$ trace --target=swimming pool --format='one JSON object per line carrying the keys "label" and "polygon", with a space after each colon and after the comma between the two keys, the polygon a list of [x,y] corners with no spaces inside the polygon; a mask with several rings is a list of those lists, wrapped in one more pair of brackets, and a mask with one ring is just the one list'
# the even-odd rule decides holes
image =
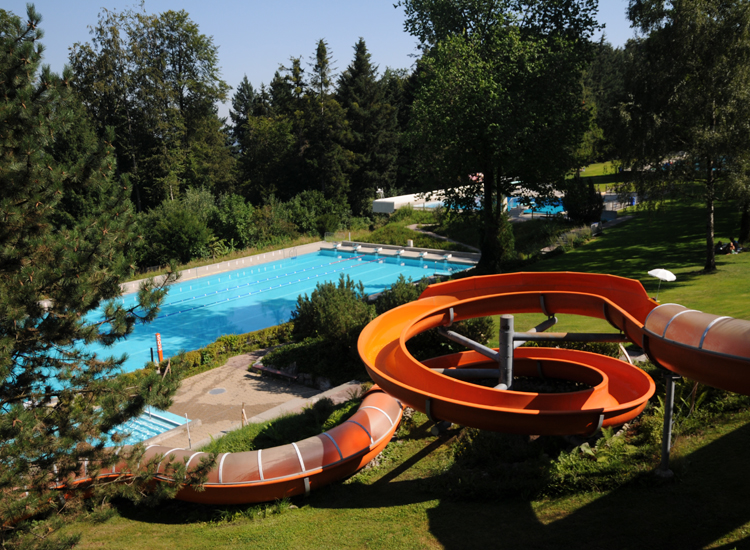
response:
{"label": "swimming pool", "polygon": [[563,212],[565,210],[561,200],[557,199],[549,202],[540,206],[536,205],[535,199],[528,199],[520,197],[509,197],[507,208],[509,212],[512,209],[526,207],[523,211],[524,214],[535,213],[550,215],[555,215]]}
{"label": "swimming pool", "polygon": [[187,419],[172,413],[147,406],[145,411],[141,415],[130,420],[124,424],[113,429],[110,433],[114,432],[122,434],[130,434],[117,444],[120,445],[132,445],[141,442],[183,425],[187,423]]}
{"label": "swimming pool", "polygon": [[[155,347],[155,333],[160,334],[165,357],[177,354],[181,350],[194,350],[205,346],[225,334],[242,334],[287,322],[300,295],[312,293],[319,282],[337,281],[341,273],[363,283],[367,294],[375,294],[389,287],[401,274],[416,281],[426,276],[447,275],[468,269],[472,264],[359,253],[328,249],[313,253],[238,269],[220,274],[178,282],[172,286],[156,320],[148,325],[137,325],[131,335],[111,347],[91,346],[100,356],[119,356],[127,352],[128,358],[122,368],[126,373],[143,367],[151,358],[151,349]],[[134,305],[137,299],[135,294],[128,294],[120,300],[126,307]],[[94,322],[102,316],[100,311],[88,318]]]}

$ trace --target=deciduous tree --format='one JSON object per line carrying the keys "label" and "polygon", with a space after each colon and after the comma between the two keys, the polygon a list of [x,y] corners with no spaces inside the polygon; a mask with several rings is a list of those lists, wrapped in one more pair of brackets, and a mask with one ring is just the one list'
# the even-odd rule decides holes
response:
{"label": "deciduous tree", "polygon": [[[726,181],[737,161],[747,156],[750,139],[750,4],[741,0],[631,0],[629,7],[629,18],[646,36],[633,45],[627,82],[631,96],[626,110],[630,132],[628,160],[638,174],[636,188],[645,199],[657,201],[664,197],[663,190],[674,182],[699,182],[703,185],[706,208],[706,257],[704,269],[708,273],[716,269],[714,246],[714,208],[719,186]],[[668,161],[673,161],[668,170],[661,167]]]}
{"label": "deciduous tree", "polygon": [[[425,54],[419,66],[421,80],[412,112],[413,134],[418,142],[423,178],[432,185],[453,188],[448,201],[466,211],[474,207],[476,197],[480,197],[483,223],[481,269],[499,271],[503,257],[514,252],[502,243],[512,242],[502,238],[507,222],[502,210],[503,198],[515,190],[517,181],[527,189],[545,194],[563,182],[565,173],[574,165],[573,154],[589,124],[590,116],[582,102],[581,77],[591,52],[590,36],[595,28],[596,2],[588,0],[570,1],[524,0],[520,2],[493,0],[405,0],[398,3],[406,9],[406,29],[421,40]],[[483,177],[470,178],[479,172]]]}

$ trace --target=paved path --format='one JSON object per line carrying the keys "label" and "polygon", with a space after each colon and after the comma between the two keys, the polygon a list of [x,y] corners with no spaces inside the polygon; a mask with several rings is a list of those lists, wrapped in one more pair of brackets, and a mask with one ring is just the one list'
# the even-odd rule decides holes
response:
{"label": "paved path", "polygon": [[[262,356],[263,351],[231,357],[225,365],[186,379],[182,383],[173,400],[173,404],[169,411],[182,417],[186,414],[190,420],[200,419],[200,425],[191,427],[191,437],[194,448],[240,425],[243,402],[248,419],[293,400],[302,401],[322,392],[316,389],[297,384],[262,376],[248,371],[248,367]],[[158,444],[177,447],[188,447],[187,433],[179,432],[168,438],[158,440]]]}
{"label": "paved path", "polygon": [[187,413],[188,419],[201,422],[191,422],[189,443],[186,430],[178,430],[152,439],[147,442],[171,447],[197,449],[228,432],[241,426],[243,403],[248,422],[261,422],[275,418],[284,414],[300,412],[303,408],[326,396],[336,403],[346,401],[359,391],[359,383],[351,382],[324,392],[314,388],[249,372],[247,368],[265,354],[264,350],[230,358],[223,366],[189,378],[185,379],[176,393],[169,411],[182,417]]}

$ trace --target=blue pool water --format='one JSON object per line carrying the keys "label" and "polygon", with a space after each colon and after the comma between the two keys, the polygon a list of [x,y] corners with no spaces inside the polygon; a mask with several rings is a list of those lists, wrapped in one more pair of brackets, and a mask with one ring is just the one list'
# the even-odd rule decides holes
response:
{"label": "blue pool water", "polygon": [[128,422],[114,429],[113,431],[122,434],[130,434],[119,444],[130,445],[150,439],[150,438],[185,424],[188,421],[184,418],[172,413],[149,407],[147,407],[145,412],[138,417],[132,419]]}
{"label": "blue pool water", "polygon": [[[109,348],[90,346],[101,356],[120,356],[126,352],[128,356],[123,368],[126,373],[141,368],[150,360],[152,347],[156,358],[155,334],[160,333],[165,357],[176,355],[179,351],[199,349],[225,334],[240,334],[262,329],[288,321],[300,295],[313,293],[318,282],[337,281],[342,273],[364,284],[366,293],[371,295],[383,291],[396,281],[399,275],[416,280],[437,274],[445,275],[468,269],[469,264],[393,257],[328,250],[319,252],[238,269],[216,275],[179,282],[172,286],[157,319],[148,325],[138,325],[129,337]],[[131,306],[137,301],[134,293],[122,298],[124,306]],[[90,317],[90,321],[96,321],[98,314]]]}
{"label": "blue pool water", "polygon": [[[563,212],[564,208],[562,201],[558,200],[541,206],[536,205],[533,199],[530,199],[531,204],[531,208],[523,210],[523,213],[528,214],[533,212],[542,214],[553,215]],[[524,199],[520,197],[509,197],[507,209],[509,210],[526,206],[528,203],[529,199]]]}

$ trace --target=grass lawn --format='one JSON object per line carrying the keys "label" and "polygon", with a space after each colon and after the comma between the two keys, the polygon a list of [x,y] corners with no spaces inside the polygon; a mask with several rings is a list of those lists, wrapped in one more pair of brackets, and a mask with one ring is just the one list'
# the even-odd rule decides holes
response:
{"label": "grass lawn", "polygon": [[618,170],[619,166],[611,161],[591,164],[585,167],[581,174],[582,176],[587,177],[599,176],[616,174]]}
{"label": "grass lawn", "polygon": [[[750,547],[750,476],[746,475],[750,449],[750,410],[715,416],[696,430],[677,437],[672,456],[673,480],[662,480],[650,473],[659,456],[644,459],[643,470],[615,489],[528,497],[521,491],[492,492],[494,479],[483,466],[458,465],[455,452],[463,443],[457,428],[438,438],[429,435],[427,418],[417,412],[409,429],[387,447],[376,466],[368,468],[343,483],[331,485],[305,498],[257,507],[211,507],[167,501],[154,510],[118,502],[109,518],[100,513],[69,527],[84,534],[80,548],[390,548],[464,548],[482,546],[507,549],[744,548]],[[610,229],[581,248],[527,266],[529,270],[602,272],[640,279],[651,296],[656,294],[658,282],[646,273],[657,266],[675,272],[678,281],[661,284],[659,299],[716,314],[750,319],[750,253],[717,257],[718,273],[708,275],[700,274],[704,263],[703,210],[699,204],[677,205],[655,216],[638,211],[633,219]],[[738,214],[728,206],[718,207],[716,237],[726,240],[738,225]],[[564,317],[556,330],[605,330],[609,326],[586,318]],[[487,489],[469,495],[461,485],[468,475],[474,485]],[[535,324],[534,316],[519,316],[518,329]]]}

